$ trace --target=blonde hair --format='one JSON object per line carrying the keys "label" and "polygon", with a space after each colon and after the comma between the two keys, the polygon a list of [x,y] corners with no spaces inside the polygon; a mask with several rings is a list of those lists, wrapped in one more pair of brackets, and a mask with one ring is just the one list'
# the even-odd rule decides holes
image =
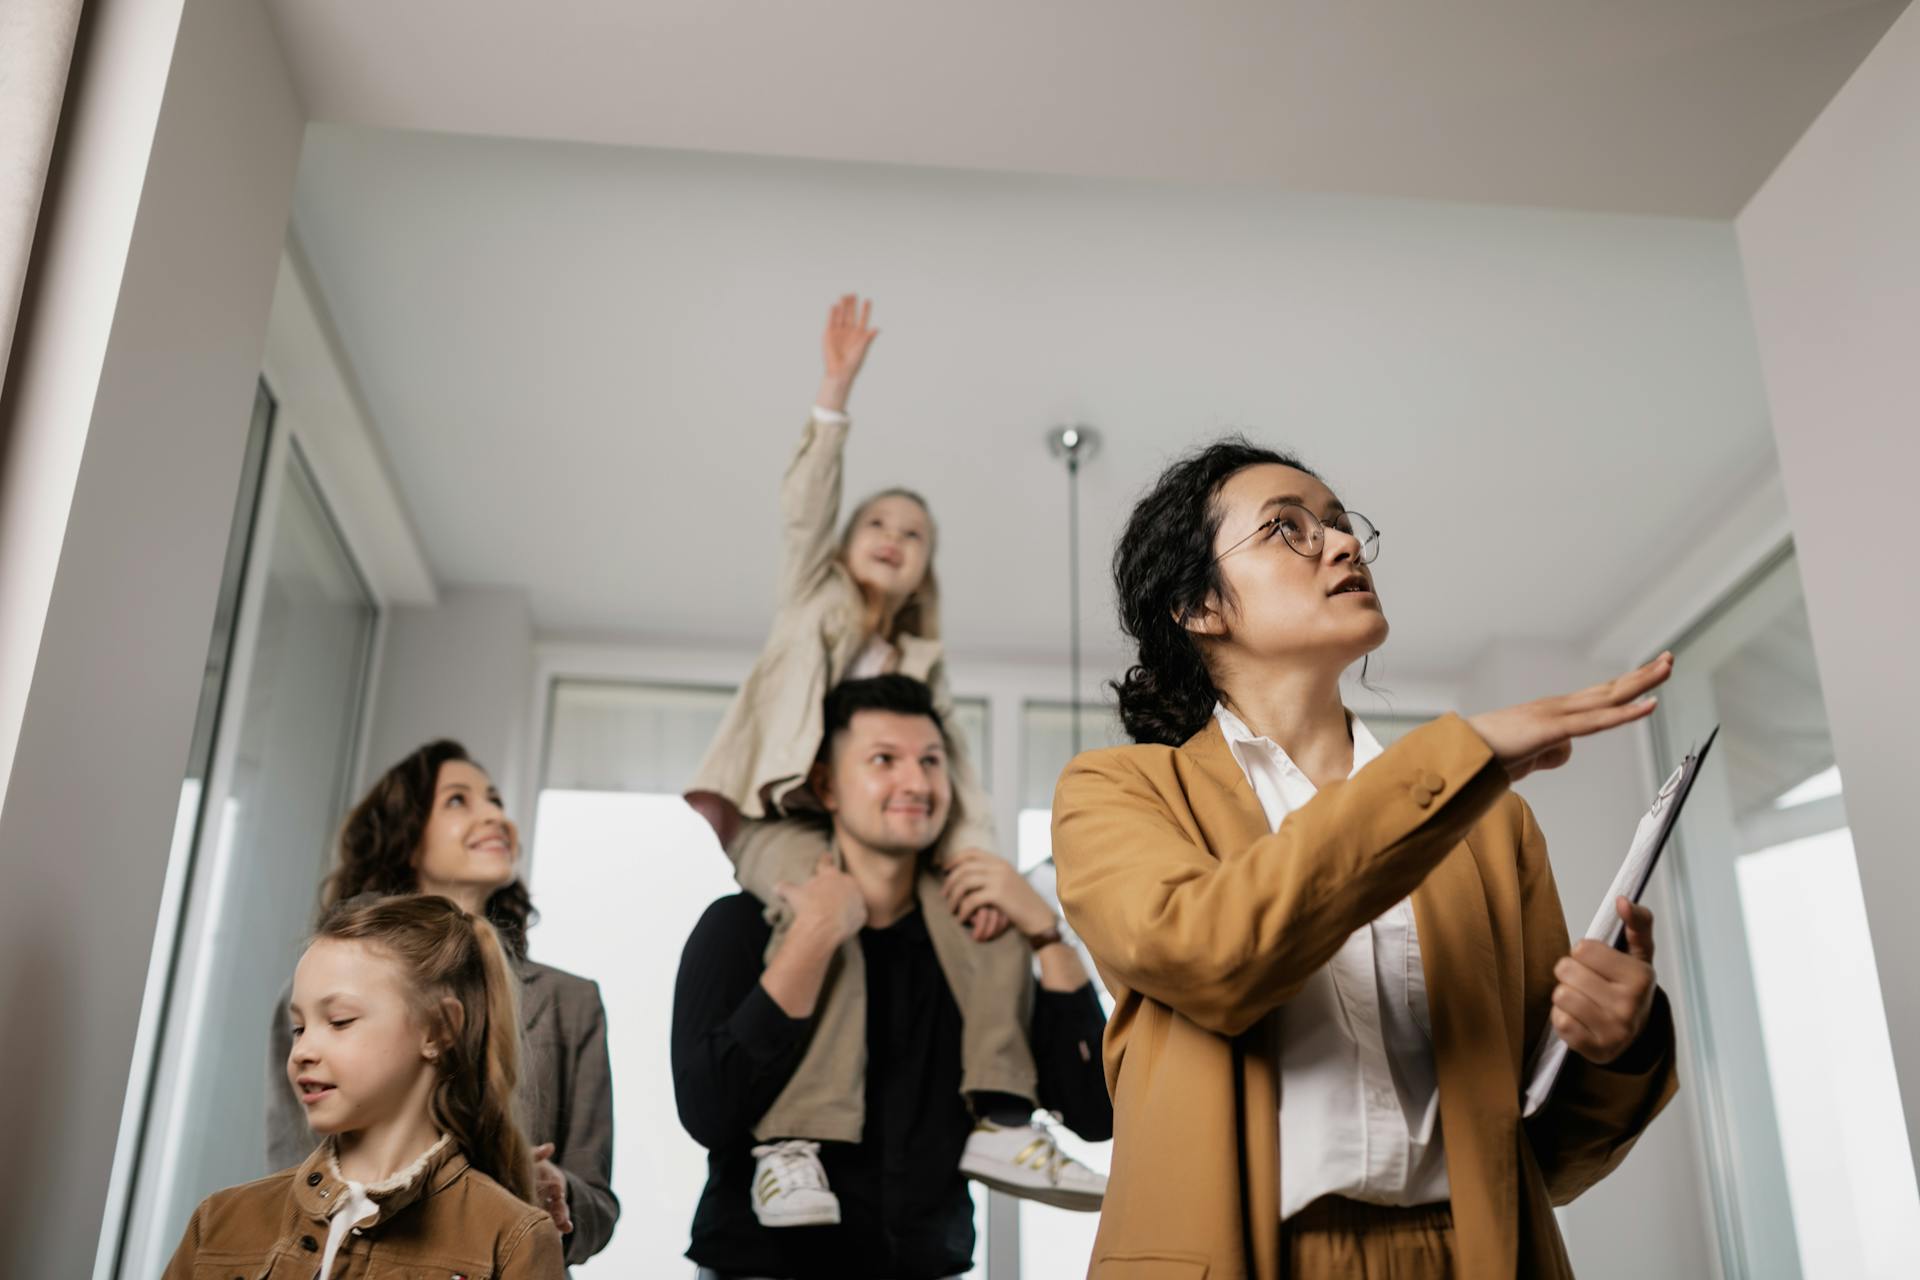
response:
{"label": "blonde hair", "polygon": [[514,1111],[521,1059],[517,984],[496,929],[486,920],[469,914],[443,896],[408,895],[339,904],[324,917],[314,937],[366,943],[381,949],[401,966],[420,1025],[443,1038],[429,1107],[435,1124],[460,1147],[472,1165],[525,1201],[533,1202],[534,1184],[530,1148]]}
{"label": "blonde hair", "polygon": [[937,526],[928,503],[920,493],[904,487],[891,487],[869,495],[856,506],[844,526],[837,551],[837,560],[845,567],[850,546],[861,519],[877,502],[890,497],[904,498],[917,504],[926,516],[928,527],[928,560],[921,583],[908,598],[895,616],[892,639],[902,634],[910,634],[929,639],[939,638],[939,591],[934,569],[934,554],[938,539]]}

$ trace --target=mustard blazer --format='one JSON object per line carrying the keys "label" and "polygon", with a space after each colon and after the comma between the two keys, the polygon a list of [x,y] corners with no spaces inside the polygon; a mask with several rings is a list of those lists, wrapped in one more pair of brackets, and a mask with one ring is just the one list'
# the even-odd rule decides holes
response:
{"label": "mustard blazer", "polygon": [[1275,1280],[1281,1276],[1277,1073],[1270,1016],[1362,925],[1411,893],[1427,985],[1459,1266],[1463,1277],[1564,1277],[1573,1275],[1552,1211],[1610,1172],[1676,1090],[1673,1022],[1663,993],[1640,1040],[1608,1068],[1571,1055],[1549,1103],[1525,1122],[1520,1115],[1524,1063],[1548,1017],[1554,963],[1568,951],[1568,934],[1540,829],[1482,739],[1456,715],[1412,731],[1349,780],[1330,785],[1271,832],[1259,802],[1215,723],[1178,748],[1146,745],[1087,752],[1072,762],[1056,788],[1052,844],[1064,914],[1088,946],[1116,1002],[1103,1049],[1115,1110],[1115,1157],[1089,1273],[1097,1280]]}

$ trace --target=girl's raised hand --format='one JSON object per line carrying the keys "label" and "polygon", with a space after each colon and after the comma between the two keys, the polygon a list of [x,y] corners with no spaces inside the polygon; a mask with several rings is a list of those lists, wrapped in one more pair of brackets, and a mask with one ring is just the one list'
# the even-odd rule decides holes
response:
{"label": "girl's raised hand", "polygon": [[825,373],[820,394],[816,401],[820,407],[840,412],[844,410],[853,383],[863,364],[870,346],[878,331],[870,326],[872,300],[861,301],[856,295],[848,294],[839,299],[830,310],[822,339]]}
{"label": "girl's raised hand", "polygon": [[1514,782],[1536,770],[1560,767],[1570,758],[1573,738],[1599,733],[1643,718],[1653,711],[1656,701],[1647,694],[1670,678],[1673,658],[1669,651],[1632,672],[1575,693],[1546,698],[1470,717],[1467,723],[1482,737]]}

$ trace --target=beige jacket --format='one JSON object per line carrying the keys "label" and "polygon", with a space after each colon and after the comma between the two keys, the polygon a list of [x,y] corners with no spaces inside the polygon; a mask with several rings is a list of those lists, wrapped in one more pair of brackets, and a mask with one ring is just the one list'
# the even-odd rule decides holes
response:
{"label": "beige jacket", "polygon": [[1089,1274],[1099,1280],[1278,1280],[1282,1273],[1277,1073],[1270,1017],[1353,931],[1411,893],[1428,993],[1460,1275],[1478,1278],[1572,1276],[1551,1207],[1572,1199],[1612,1170],[1676,1089],[1673,1023],[1663,994],[1640,1041],[1610,1068],[1571,1055],[1547,1105],[1530,1120],[1519,1115],[1524,1063],[1547,1018],[1555,962],[1569,949],[1566,927],[1541,832],[1479,735],[1453,715],[1410,733],[1350,779],[1326,787],[1273,831],[1215,722],[1180,747],[1138,746],[1083,753],[1062,776],[1055,798],[1053,847],[1064,914],[1088,946],[1117,1003],[1105,1039],[1107,1078],[1115,1100],[1115,1158]]}
{"label": "beige jacket", "polygon": [[[561,1241],[547,1213],[518,1199],[494,1180],[471,1168],[466,1157],[450,1144],[428,1159],[416,1175],[397,1188],[374,1193],[379,1215],[345,1239],[328,1280],[397,1280],[402,1277],[465,1277],[476,1280],[565,1280]],[[210,1196],[198,1206],[162,1280],[223,1280],[227,1277],[267,1277],[309,1280],[317,1271],[328,1234],[330,1212],[347,1189],[330,1169],[330,1144],[322,1144],[302,1165]]]}
{"label": "beige jacket", "polygon": [[[846,675],[864,643],[861,591],[837,556],[846,423],[809,420],[780,490],[785,538],[776,614],[768,642],[728,710],[689,791],[713,792],[728,799],[749,819],[773,818],[816,807],[805,785],[824,733],[823,701],[828,691]],[[949,732],[955,806],[942,847],[996,849],[991,808],[952,721],[953,708],[938,631],[938,609],[930,588],[917,603],[922,631],[893,637],[900,654],[899,672],[928,683]]]}

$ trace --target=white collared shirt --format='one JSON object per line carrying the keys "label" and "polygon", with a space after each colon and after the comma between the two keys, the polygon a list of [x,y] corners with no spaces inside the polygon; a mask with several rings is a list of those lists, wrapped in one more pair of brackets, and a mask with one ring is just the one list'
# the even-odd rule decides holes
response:
{"label": "white collared shirt", "polygon": [[[1425,979],[1410,898],[1351,934],[1332,959],[1315,973],[1275,1017],[1280,1101],[1280,1215],[1283,1221],[1319,1197],[1331,1194],[1384,1205],[1420,1205],[1449,1199]],[[1273,741],[1256,735],[1222,704],[1213,713],[1273,829],[1317,794],[1317,788]],[[1351,717],[1354,774],[1382,753],[1380,745],[1357,717]]]}

